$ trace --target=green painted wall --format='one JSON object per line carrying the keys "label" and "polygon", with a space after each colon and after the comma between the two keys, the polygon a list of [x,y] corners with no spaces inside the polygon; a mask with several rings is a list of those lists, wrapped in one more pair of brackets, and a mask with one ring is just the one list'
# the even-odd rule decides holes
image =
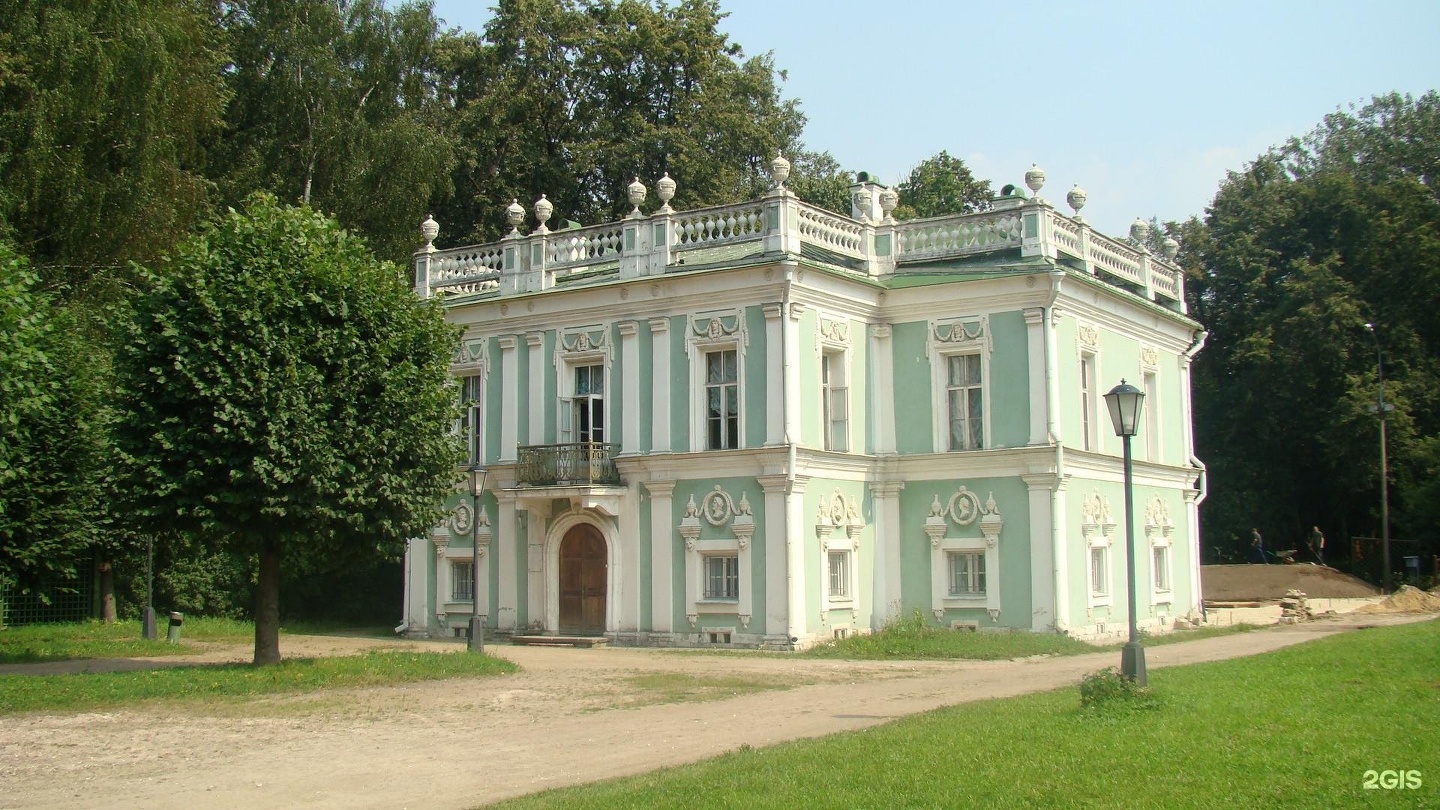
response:
{"label": "green painted wall", "polygon": [[501,352],[497,340],[491,339],[486,342],[487,365],[488,373],[483,391],[486,402],[485,415],[484,457],[487,464],[499,461],[501,410],[505,406],[500,379],[500,362]]}
{"label": "green painted wall", "polygon": [[796,325],[795,335],[798,345],[798,359],[799,421],[801,436],[795,437],[803,447],[823,448],[820,361],[816,349],[819,322],[817,310],[807,308],[802,314]]}
{"label": "green painted wall", "polygon": [[869,344],[867,326],[862,321],[849,320],[851,340],[849,377],[850,429],[850,439],[849,452],[856,453],[873,452],[869,428],[870,424],[868,389],[869,371]]}
{"label": "green painted wall", "polygon": [[[703,497],[719,485],[739,505],[742,493],[746,495],[755,521],[755,532],[750,546],[751,566],[746,574],[751,577],[751,620],[749,632],[763,633],[766,607],[765,590],[765,561],[768,538],[765,532],[765,509],[763,489],[755,478],[728,478],[689,479],[677,482],[672,498],[672,514],[668,524],[672,527],[679,527],[690,497],[699,505]],[[672,595],[675,611],[672,621],[676,633],[689,632],[685,591],[686,581],[685,565],[687,552],[684,541],[676,529],[670,531],[672,547]],[[739,626],[733,614],[700,615],[699,627],[718,627]],[[701,518],[701,540],[734,536],[728,527],[714,527]],[[775,541],[784,544],[783,536]]]}
{"label": "green painted wall", "polygon": [[[907,617],[917,609],[933,623],[931,570],[932,548],[923,526],[934,498],[938,496],[943,505],[962,486],[977,494],[982,504],[992,493],[1004,522],[999,539],[1001,611],[998,621],[992,621],[983,608],[947,610],[945,624],[952,620],[972,621],[983,627],[1029,628],[1032,612],[1029,506],[1028,488],[1019,477],[909,481],[900,494],[901,536],[902,615]],[[949,525],[946,537],[981,537],[978,521],[968,526]],[[993,574],[987,571],[987,587],[993,587]]]}
{"label": "green painted wall", "polygon": [[766,439],[767,373],[767,339],[766,324],[762,306],[749,306],[744,312],[748,343],[742,350],[745,355],[745,377],[743,381],[744,402],[746,427],[743,446],[749,448],[762,446]]}
{"label": "green painted wall", "polygon": [[[799,529],[805,545],[805,584],[807,625],[812,633],[826,639],[832,637],[834,626],[847,624],[854,630],[869,627],[873,609],[874,531],[874,512],[868,488],[863,482],[818,478],[811,478],[806,487],[802,514],[804,523]],[[828,508],[837,489],[845,500],[856,504],[865,527],[856,537],[856,549],[851,561],[859,573],[856,597],[850,608],[833,610],[823,617],[821,611],[822,597],[829,587],[828,564],[815,530],[819,510],[822,504]],[[839,540],[846,538],[845,529],[832,530],[831,538]]]}
{"label": "green painted wall", "polygon": [[544,354],[543,364],[545,369],[544,394],[547,405],[544,409],[544,434],[546,443],[558,443],[558,424],[557,426],[559,400],[557,386],[557,377],[555,365],[556,357],[555,353],[557,334],[554,330],[547,330],[544,334],[543,350]]}
{"label": "green painted wall", "polygon": [[686,335],[689,328],[687,316],[671,316],[669,334],[671,344],[670,361],[671,449],[678,452],[688,451],[690,446],[690,360],[686,345]]}
{"label": "green painted wall", "polygon": [[[650,428],[653,418],[654,363],[653,358],[653,338],[644,319],[637,321],[637,346],[639,366],[634,372],[639,378],[638,390],[639,394],[638,410],[639,414],[639,430],[638,443],[642,452],[649,452],[653,450],[653,436]],[[648,526],[648,522],[642,525]]]}
{"label": "green painted wall", "polygon": [[1028,328],[1020,311],[991,314],[988,319],[994,348],[990,360],[989,400],[991,412],[989,416],[992,447],[1018,447],[1028,444],[1030,408]]}
{"label": "green painted wall", "polygon": [[925,321],[894,324],[892,331],[894,392],[876,392],[876,394],[894,398],[896,444],[898,453],[928,453],[933,451],[933,409],[929,361],[926,347],[928,325]]}
{"label": "green painted wall", "polygon": [[517,445],[528,445],[530,415],[528,407],[531,354],[539,347],[529,347],[524,335],[516,336],[517,346],[515,357],[517,365],[517,387],[519,394],[514,403],[505,406],[516,410],[517,435]]}

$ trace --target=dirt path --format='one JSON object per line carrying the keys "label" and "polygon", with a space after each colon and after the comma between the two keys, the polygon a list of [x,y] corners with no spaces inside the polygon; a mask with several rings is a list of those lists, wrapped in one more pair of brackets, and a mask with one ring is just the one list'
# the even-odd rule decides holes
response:
{"label": "dirt path", "polygon": [[[704,759],[747,744],[755,747],[865,727],[937,707],[1072,685],[1085,673],[1117,662],[1118,653],[999,662],[828,662],[776,656],[711,656],[634,649],[582,650],[497,647],[496,652],[524,666],[522,673],[497,679],[447,681],[232,704],[0,718],[0,808],[403,808],[465,808],[554,786],[575,784]],[[1357,627],[1422,620],[1424,616],[1357,616],[1153,648],[1146,653],[1150,669],[1256,654]],[[635,681],[642,673],[672,680],[721,678],[738,685],[742,695],[712,702],[642,705],[656,693]],[[330,654],[375,647],[375,640],[287,637],[281,647],[286,656]],[[790,685],[784,691],[745,691],[763,684]],[[454,643],[423,643],[418,644],[456,650]],[[227,653],[245,659],[247,650]],[[226,660],[222,650],[209,660]]]}

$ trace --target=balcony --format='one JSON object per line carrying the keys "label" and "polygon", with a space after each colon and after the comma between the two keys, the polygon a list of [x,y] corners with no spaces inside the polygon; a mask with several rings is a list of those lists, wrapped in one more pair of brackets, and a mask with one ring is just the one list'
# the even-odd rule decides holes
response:
{"label": "balcony", "polygon": [[516,482],[518,486],[540,487],[559,486],[588,486],[623,485],[613,459],[620,449],[618,444],[583,442],[560,444],[521,446],[517,448]]}

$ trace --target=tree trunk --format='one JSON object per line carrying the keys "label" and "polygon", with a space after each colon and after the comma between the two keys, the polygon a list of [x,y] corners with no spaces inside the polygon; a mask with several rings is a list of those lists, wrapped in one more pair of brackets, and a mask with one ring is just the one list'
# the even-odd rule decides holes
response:
{"label": "tree trunk", "polygon": [[100,579],[99,583],[101,603],[101,618],[106,623],[115,623],[117,619],[116,600],[115,595],[113,565],[112,561],[102,561],[99,565]]}
{"label": "tree trunk", "polygon": [[279,645],[279,606],[280,550],[277,543],[268,542],[261,548],[254,617],[255,627],[255,642],[253,663],[258,666],[276,664],[281,660]]}

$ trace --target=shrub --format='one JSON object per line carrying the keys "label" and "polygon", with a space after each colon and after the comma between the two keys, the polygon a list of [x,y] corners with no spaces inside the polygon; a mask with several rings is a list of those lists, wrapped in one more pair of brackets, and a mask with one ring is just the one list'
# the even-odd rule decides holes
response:
{"label": "shrub", "polygon": [[1114,666],[1085,675],[1080,686],[1081,703],[1082,709],[1093,710],[1126,708],[1127,709],[1158,709],[1159,701],[1148,686],[1139,686],[1133,679],[1123,676]]}

